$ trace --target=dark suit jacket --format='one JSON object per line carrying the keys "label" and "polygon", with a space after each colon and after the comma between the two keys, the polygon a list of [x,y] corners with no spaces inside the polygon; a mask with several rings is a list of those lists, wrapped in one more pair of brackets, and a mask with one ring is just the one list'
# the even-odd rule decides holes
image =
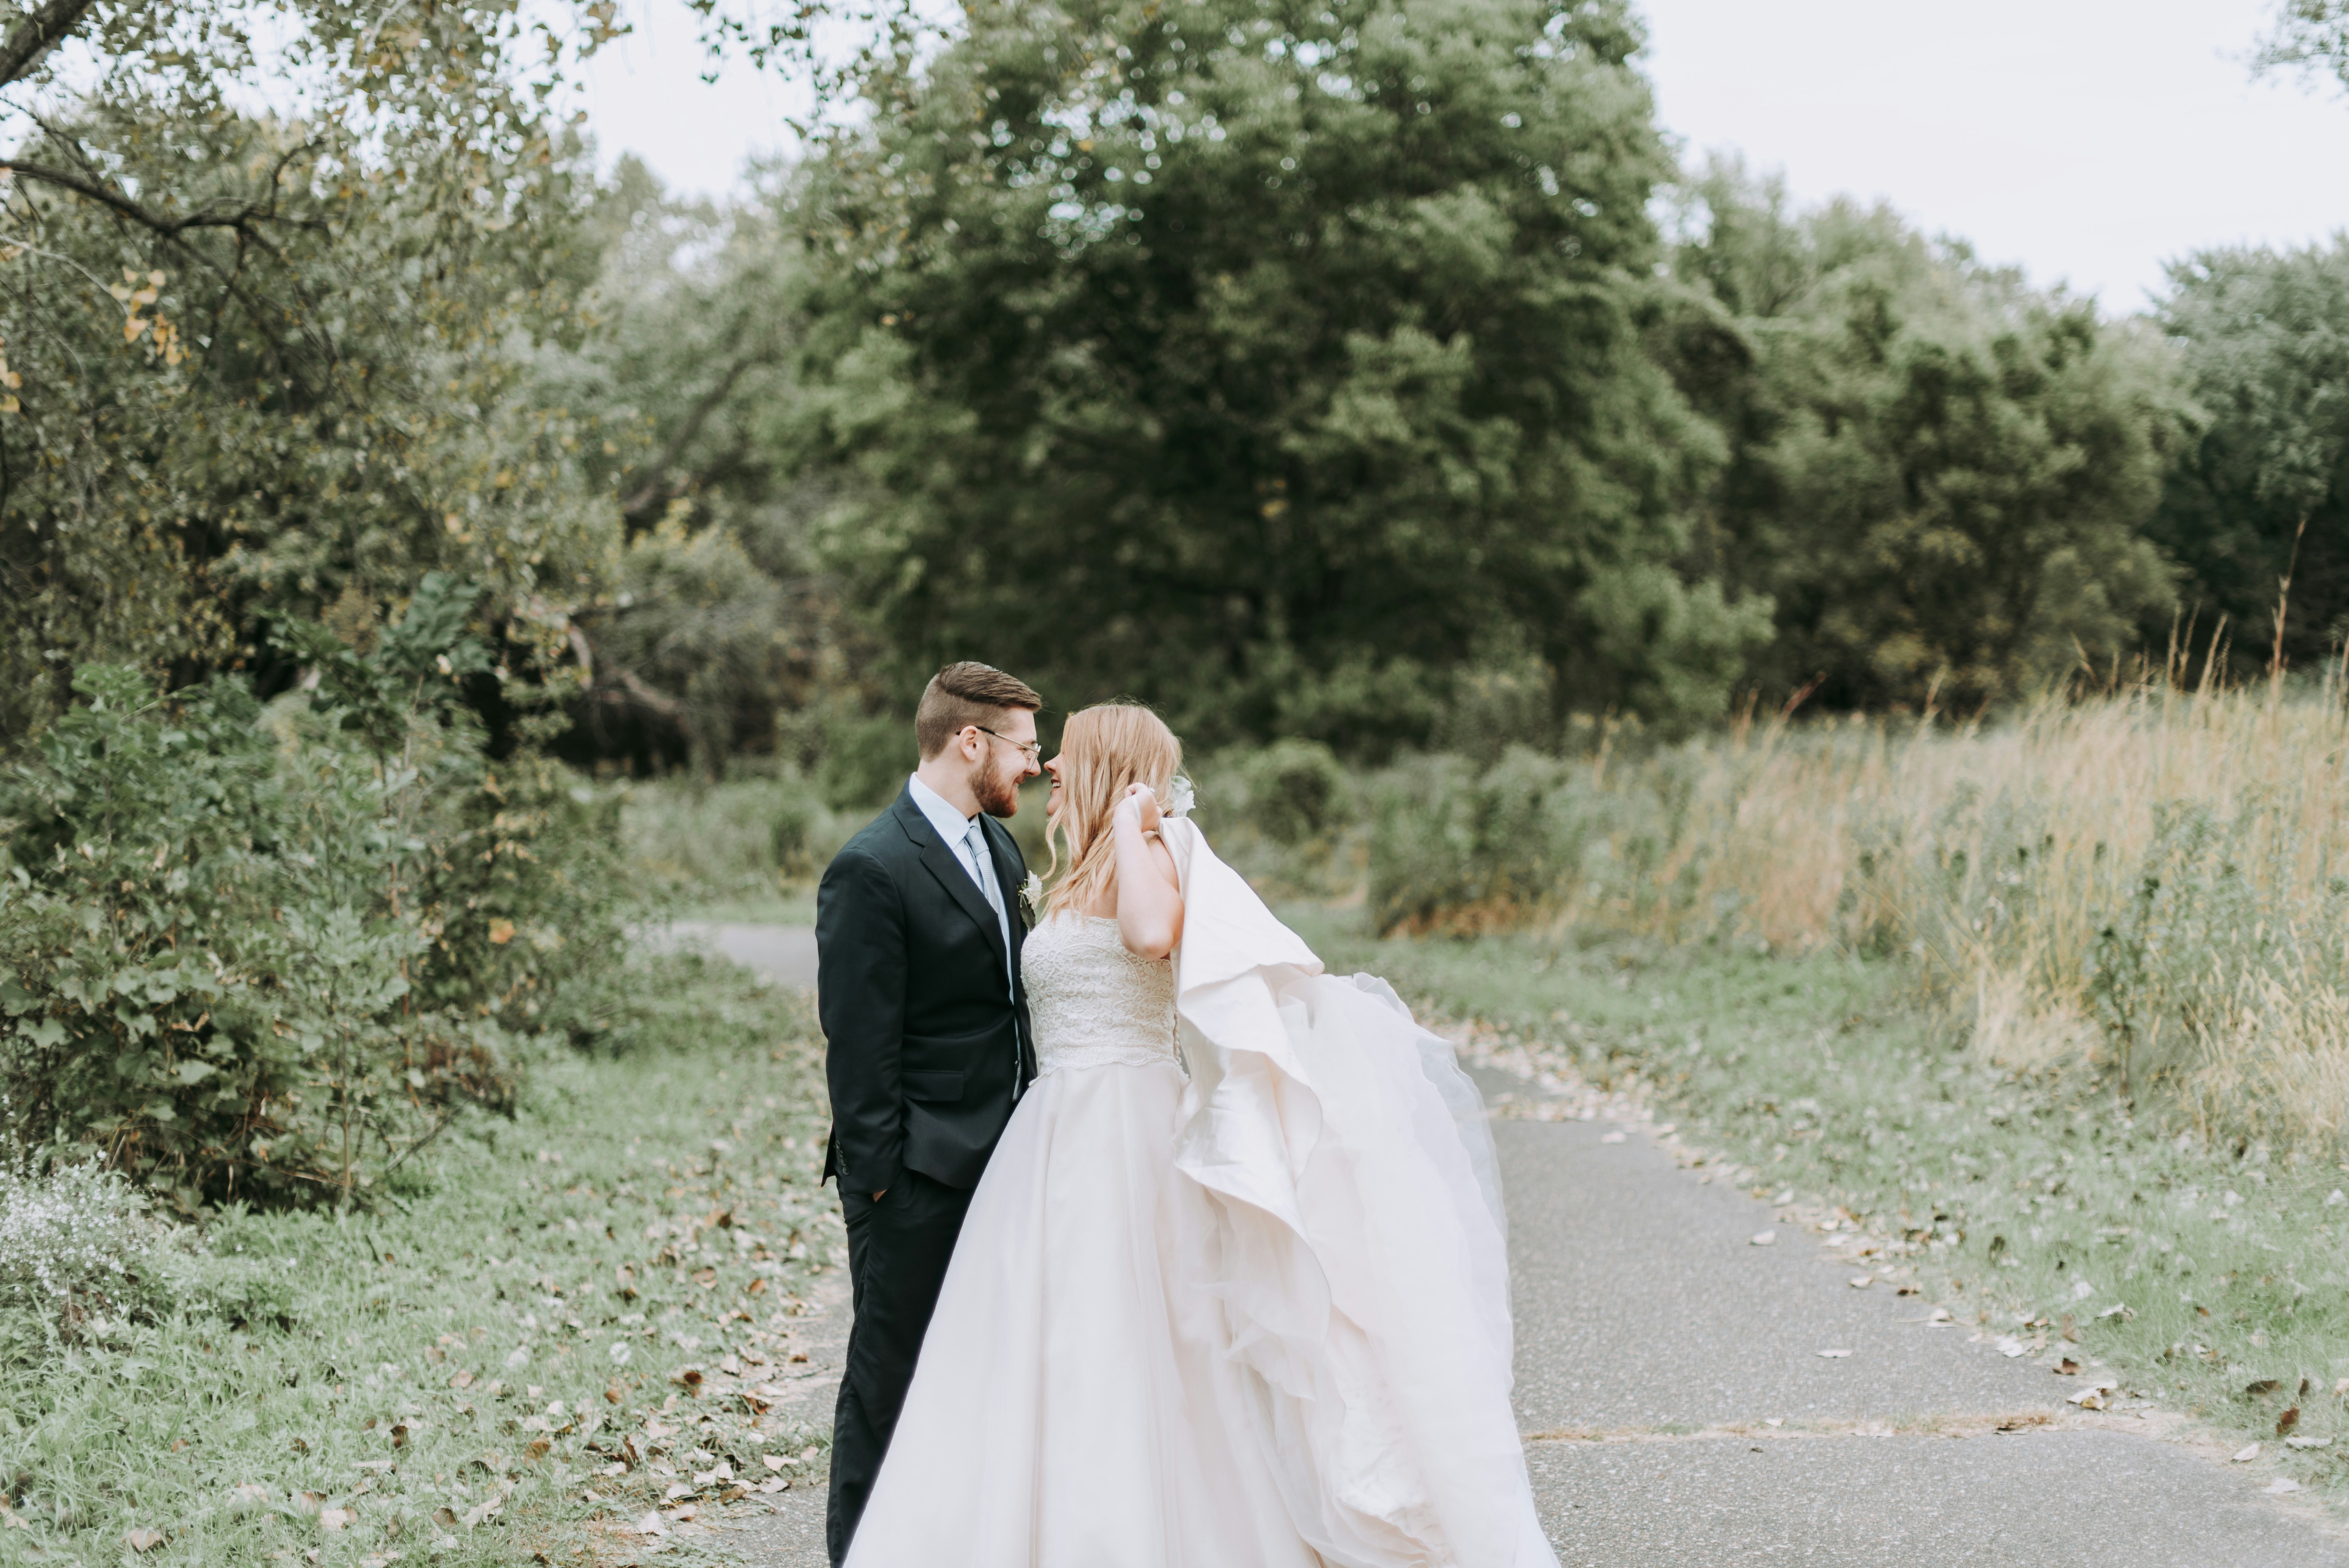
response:
{"label": "dark suit jacket", "polygon": [[1017,901],[1027,866],[1009,831],[989,817],[980,819],[1010,919],[1010,981],[998,917],[956,852],[947,847],[906,791],[845,845],[825,872],[818,894],[819,1014],[827,1042],[827,1072],[833,1122],[824,1171],[851,1191],[870,1193],[895,1186],[907,1168],[957,1188],[975,1187],[1035,1063],[1024,992],[1013,993],[1025,926]]}

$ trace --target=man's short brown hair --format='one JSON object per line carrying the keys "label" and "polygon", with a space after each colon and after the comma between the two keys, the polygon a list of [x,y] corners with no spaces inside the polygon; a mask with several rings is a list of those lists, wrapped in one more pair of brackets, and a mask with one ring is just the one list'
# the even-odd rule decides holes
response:
{"label": "man's short brown hair", "polygon": [[1040,711],[1044,702],[1039,694],[1020,680],[986,664],[966,661],[945,665],[927,684],[916,711],[915,728],[920,756],[926,761],[939,755],[961,730],[969,726],[996,728],[1008,710]]}

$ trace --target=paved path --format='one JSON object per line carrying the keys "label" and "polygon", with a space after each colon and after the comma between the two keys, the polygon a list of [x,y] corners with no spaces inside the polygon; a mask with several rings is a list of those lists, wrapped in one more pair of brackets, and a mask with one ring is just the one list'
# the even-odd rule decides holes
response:
{"label": "paved path", "polygon": [[[2225,1464],[2178,1418],[2128,1399],[2110,1414],[2085,1415],[2065,1402],[2083,1381],[2056,1376],[2034,1355],[2008,1357],[1984,1330],[1933,1323],[1934,1305],[1885,1279],[1857,1290],[1848,1281],[1878,1268],[1870,1237],[1818,1234],[1704,1169],[1686,1169],[1654,1129],[1536,1094],[1521,1080],[1485,1071],[1507,1191],[1518,1340],[1516,1403],[1537,1500],[1562,1563],[1666,1568],[1798,1563],[1830,1568],[1939,1568],[1989,1563],[2064,1568],[2349,1568],[2349,1542],[2297,1500],[2267,1497],[2262,1468]],[[821,1568],[822,1498],[794,1490],[737,1539],[759,1568]],[[712,944],[798,983],[812,935],[730,926]],[[818,1337],[818,1364],[835,1359],[846,1307],[835,1302]]]}

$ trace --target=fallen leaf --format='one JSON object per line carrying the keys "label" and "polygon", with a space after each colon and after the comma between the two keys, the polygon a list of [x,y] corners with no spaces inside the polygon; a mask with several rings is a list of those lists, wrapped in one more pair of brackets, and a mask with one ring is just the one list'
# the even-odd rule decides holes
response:
{"label": "fallen leaf", "polygon": [[780,1471],[784,1469],[788,1461],[783,1457],[773,1454],[761,1455],[761,1463],[771,1471]]}
{"label": "fallen leaf", "polygon": [[704,1379],[704,1375],[700,1368],[688,1366],[673,1375],[670,1381],[698,1393]]}
{"label": "fallen leaf", "polygon": [[2302,1483],[2289,1478],[2279,1477],[2272,1480],[2263,1489],[2263,1492],[2268,1495],[2284,1495],[2304,1490]]}
{"label": "fallen leaf", "polygon": [[305,1491],[295,1495],[294,1501],[298,1510],[305,1514],[316,1514],[326,1501],[324,1495],[314,1491]]}
{"label": "fallen leaf", "polygon": [[1765,1246],[1774,1245],[1776,1239],[1776,1232],[1773,1229],[1755,1233],[1750,1239],[1750,1244],[1755,1246]]}
{"label": "fallen leaf", "polygon": [[460,1522],[458,1516],[451,1508],[444,1505],[434,1510],[431,1518],[444,1528],[452,1529],[456,1528]]}
{"label": "fallen leaf", "polygon": [[1999,1337],[1994,1346],[2002,1356],[2008,1358],[2018,1358],[2028,1351],[2028,1345],[2013,1336]]}
{"label": "fallen leaf", "polygon": [[2253,1442],[2233,1454],[2230,1462],[2246,1462],[2257,1457],[2261,1451],[2262,1446],[2257,1442]]}
{"label": "fallen leaf", "polygon": [[2300,1408],[2296,1406],[2289,1408],[2279,1416],[2275,1428],[2275,1434],[2280,1437],[2284,1437],[2296,1426],[2300,1418]]}
{"label": "fallen leaf", "polygon": [[648,1512],[637,1521],[632,1528],[632,1532],[641,1535],[665,1536],[667,1532],[667,1525],[657,1512]]}
{"label": "fallen leaf", "polygon": [[1599,1141],[1604,1144],[1619,1144],[1627,1141],[1627,1135],[1619,1130],[1603,1134]]}
{"label": "fallen leaf", "polygon": [[463,1526],[470,1530],[497,1514],[502,1509],[505,1500],[503,1496],[494,1496],[467,1512],[462,1518]]}
{"label": "fallen leaf", "polygon": [[1834,1359],[1847,1358],[1854,1353],[1848,1348],[1828,1348],[1816,1351],[1816,1356],[1821,1358]]}
{"label": "fallen leaf", "polygon": [[1874,1276],[1868,1275],[1853,1276],[1847,1282],[1850,1287],[1856,1289],[1864,1289],[1868,1287],[1872,1284]]}
{"label": "fallen leaf", "polygon": [[2053,1369],[2057,1375],[2068,1377],[2077,1376],[2081,1370],[2080,1364],[2067,1357],[2061,1359]]}
{"label": "fallen leaf", "polygon": [[470,1370],[460,1370],[449,1379],[449,1387],[460,1390],[470,1387],[475,1380],[474,1374]]}
{"label": "fallen leaf", "polygon": [[759,1483],[755,1490],[761,1494],[773,1494],[787,1491],[791,1483],[787,1478],[778,1476],[770,1478]]}
{"label": "fallen leaf", "polygon": [[2333,1442],[2331,1437],[2294,1436],[2285,1439],[2286,1447],[2297,1449],[2311,1449],[2327,1447]]}
{"label": "fallen leaf", "polygon": [[272,1495],[268,1487],[255,1483],[245,1483],[231,1487],[230,1493],[232,1505],[242,1508],[260,1505],[267,1502]]}
{"label": "fallen leaf", "polygon": [[127,1532],[124,1537],[124,1543],[134,1553],[143,1553],[162,1545],[165,1538],[160,1532],[150,1529],[138,1528]]}
{"label": "fallen leaf", "polygon": [[329,1532],[337,1532],[350,1524],[355,1517],[354,1511],[340,1509],[323,1509],[318,1515],[318,1522],[323,1529]]}
{"label": "fallen leaf", "polygon": [[2245,1398],[2261,1398],[2273,1393],[2281,1387],[2280,1380],[2273,1378],[2260,1378],[2245,1386],[2242,1391]]}

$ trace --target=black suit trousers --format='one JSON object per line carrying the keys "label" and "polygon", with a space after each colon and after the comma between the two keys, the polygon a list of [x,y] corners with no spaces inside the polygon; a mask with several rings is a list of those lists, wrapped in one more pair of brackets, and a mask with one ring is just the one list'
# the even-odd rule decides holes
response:
{"label": "black suit trousers", "polygon": [[827,1546],[834,1568],[843,1561],[873,1486],[904,1403],[923,1340],[973,1193],[907,1169],[876,1203],[866,1192],[843,1191],[854,1315],[836,1406],[828,1505]]}

